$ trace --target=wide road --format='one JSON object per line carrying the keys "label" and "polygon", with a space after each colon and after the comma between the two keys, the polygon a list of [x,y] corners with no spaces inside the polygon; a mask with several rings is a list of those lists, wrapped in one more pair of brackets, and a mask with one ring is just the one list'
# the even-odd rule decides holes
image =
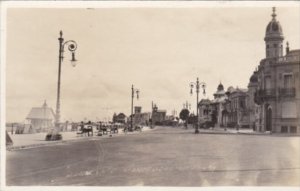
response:
{"label": "wide road", "polygon": [[295,137],[251,135],[227,134],[193,134],[193,130],[167,127],[159,127],[151,131],[109,138],[96,138],[92,140],[66,143],[59,145],[13,151],[7,151],[6,175],[7,185],[47,185],[51,186],[58,185],[111,186],[300,186],[300,158],[299,154],[300,138]]}

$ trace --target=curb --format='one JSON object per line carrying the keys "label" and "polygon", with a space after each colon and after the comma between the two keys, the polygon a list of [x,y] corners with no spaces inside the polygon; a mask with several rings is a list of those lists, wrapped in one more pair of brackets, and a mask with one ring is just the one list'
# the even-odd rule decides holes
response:
{"label": "curb", "polygon": [[206,132],[201,132],[200,130],[200,135],[201,133],[204,134],[223,134],[240,135],[253,135],[266,136],[287,137],[300,137],[300,135],[298,134],[288,134],[272,133],[266,133],[250,132],[229,132],[223,131],[225,132],[219,131],[220,132],[216,131],[214,132],[210,131]]}
{"label": "curb", "polygon": [[87,138],[77,139],[62,140],[58,141],[48,141],[44,143],[36,144],[27,145],[13,146],[7,146],[6,150],[9,151],[14,151],[26,149],[37,148],[47,146],[53,146],[69,142],[78,142],[86,140],[89,140],[93,138],[93,137],[88,138],[87,136]]}

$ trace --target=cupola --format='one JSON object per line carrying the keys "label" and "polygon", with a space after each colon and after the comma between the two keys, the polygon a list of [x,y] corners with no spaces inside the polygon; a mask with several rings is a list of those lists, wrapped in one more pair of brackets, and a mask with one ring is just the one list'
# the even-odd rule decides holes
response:
{"label": "cupola", "polygon": [[277,16],[275,7],[273,7],[272,19],[268,24],[266,28],[266,32],[264,40],[265,40],[266,46],[266,58],[271,58],[283,56],[283,45],[282,45],[284,38],[281,25],[280,24],[278,20],[277,22],[276,16]]}

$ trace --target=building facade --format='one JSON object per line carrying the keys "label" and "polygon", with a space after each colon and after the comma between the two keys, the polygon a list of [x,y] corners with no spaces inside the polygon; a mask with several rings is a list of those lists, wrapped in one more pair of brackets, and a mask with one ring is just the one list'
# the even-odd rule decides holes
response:
{"label": "building facade", "polygon": [[113,116],[113,122],[116,123],[120,123],[125,124],[126,122],[126,115],[123,113],[119,113],[117,116],[116,112]]}
{"label": "building facade", "polygon": [[218,127],[223,126],[222,122],[223,116],[222,111],[223,113],[224,108],[224,104],[225,104],[227,98],[226,93],[224,89],[224,87],[222,83],[220,83],[217,88],[217,90],[214,94],[214,98],[211,102],[212,114],[212,118],[215,122],[215,125]]}
{"label": "building facade", "polygon": [[272,19],[267,26],[264,40],[266,47],[266,57],[261,60],[255,75],[258,79],[254,79],[254,84],[250,79],[251,87],[252,88],[256,89],[255,98],[255,103],[258,107],[252,107],[255,111],[256,117],[255,122],[257,131],[267,131],[279,133],[300,133],[300,50],[290,50],[288,41],[286,45],[286,55],[283,54],[283,43],[284,37],[282,28],[279,22],[276,18],[275,7],[273,9]]}
{"label": "building facade", "polygon": [[163,125],[163,123],[166,119],[166,112],[168,111],[164,110],[159,110],[157,106],[155,104],[152,109],[152,113],[151,118],[152,125]]}
{"label": "building facade", "polygon": [[222,111],[223,117],[222,123],[224,126],[233,127],[238,127],[249,128],[250,126],[250,119],[249,104],[248,89],[237,88],[229,87],[226,93],[227,97],[224,108],[223,113]]}
{"label": "building facade", "polygon": [[256,131],[260,128],[259,125],[259,117],[260,109],[259,105],[255,102],[255,96],[258,86],[258,76],[257,78],[258,73],[257,70],[255,70],[250,78],[250,80],[248,86],[248,93],[247,91],[248,97],[248,108],[250,124],[250,128],[251,128]]}
{"label": "building facade", "polygon": [[32,128],[34,132],[46,131],[54,127],[54,124],[55,114],[52,108],[48,107],[47,103],[45,101],[42,107],[33,107],[29,113],[26,118],[30,123]]}
{"label": "building facade", "polygon": [[198,102],[199,115],[198,119],[200,123],[200,124],[205,122],[208,121],[212,121],[212,116],[211,101],[208,99],[201,99],[199,103]]}
{"label": "building facade", "polygon": [[204,123],[216,127],[238,127],[249,128],[251,123],[250,122],[249,100],[248,89],[228,87],[227,91],[224,90],[224,86],[220,83],[217,88],[217,92],[214,95],[214,99],[212,100],[206,99],[202,99],[198,104],[198,109],[199,113],[198,120],[200,124]]}
{"label": "building facade", "polygon": [[145,126],[144,125],[148,126],[150,122],[151,114],[151,112],[142,112],[142,107],[138,106],[135,106],[134,111],[136,112],[133,115],[133,124],[136,125],[141,125]]}

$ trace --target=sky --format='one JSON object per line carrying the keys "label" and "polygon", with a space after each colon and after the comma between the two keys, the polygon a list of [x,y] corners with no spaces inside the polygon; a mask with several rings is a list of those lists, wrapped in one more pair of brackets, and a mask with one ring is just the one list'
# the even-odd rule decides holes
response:
{"label": "sky", "polygon": [[[57,88],[58,64],[58,43],[59,31],[62,30],[65,41],[74,39],[78,45],[76,52],[77,65],[73,68],[70,63],[71,55],[66,49],[62,66],[61,91],[61,121],[102,120],[111,119],[113,114],[122,112],[129,116],[131,107],[131,85],[140,90],[140,100],[134,99],[134,106],[142,106],[142,112],[150,112],[152,100],[161,109],[167,110],[168,115],[174,110],[179,113],[186,101],[192,104],[192,112],[196,107],[196,94],[190,95],[189,82],[195,82],[198,76],[200,82],[206,82],[206,96],[200,94],[199,99],[206,98],[212,99],[219,83],[223,84],[226,90],[229,86],[247,88],[250,77],[262,58],[265,58],[265,46],[264,39],[266,26],[271,21],[272,7],[271,2],[269,6],[257,7],[224,7],[220,6],[185,8],[187,7],[167,8],[162,7],[156,8],[143,7],[137,8],[129,7],[107,8],[8,8],[6,18],[6,69],[6,122],[25,122],[26,117],[32,107],[41,107],[45,99],[48,105],[55,111]],[[299,5],[291,7],[283,6],[276,6],[277,19],[282,25],[285,41],[289,41],[290,49],[300,49],[300,16]]]}

